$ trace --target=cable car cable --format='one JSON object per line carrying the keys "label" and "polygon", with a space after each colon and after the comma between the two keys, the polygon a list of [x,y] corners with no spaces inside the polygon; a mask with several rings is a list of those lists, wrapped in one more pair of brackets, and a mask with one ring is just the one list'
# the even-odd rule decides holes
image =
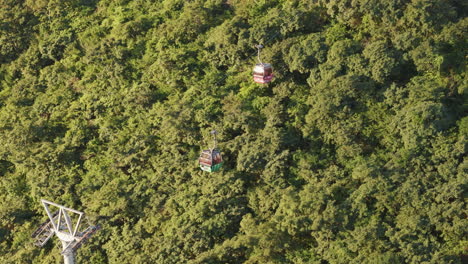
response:
{"label": "cable car cable", "polygon": [[[256,55],[258,56],[258,61],[259,59],[260,64],[264,64],[263,63],[260,58],[260,49],[263,48],[264,48],[264,44],[266,44],[273,40],[276,37],[282,33],[279,32],[274,33],[276,34],[270,35],[270,36],[267,40],[263,42],[263,46],[262,44],[258,44],[254,46],[257,50],[250,55],[249,57],[252,57]],[[216,82],[217,85],[220,85],[221,82],[226,80],[230,75],[226,74],[223,78]],[[281,67],[280,70],[284,69],[284,67]],[[244,71],[243,69],[242,71],[238,71],[240,72]]]}

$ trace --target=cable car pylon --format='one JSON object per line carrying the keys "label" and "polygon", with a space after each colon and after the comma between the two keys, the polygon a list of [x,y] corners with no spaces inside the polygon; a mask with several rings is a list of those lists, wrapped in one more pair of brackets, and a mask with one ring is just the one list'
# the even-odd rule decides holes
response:
{"label": "cable car pylon", "polygon": [[[37,246],[42,247],[51,239],[54,234],[58,237],[62,244],[63,249],[61,254],[63,255],[65,264],[73,264],[76,250],[80,248],[84,242],[85,242],[100,228],[99,226],[89,225],[85,230],[80,230],[80,226],[84,215],[84,213],[43,199],[40,199],[50,220],[43,222],[33,233],[32,238],[36,241],[33,243]],[[71,215],[79,216],[74,224]],[[53,208],[58,209],[52,213]]]}

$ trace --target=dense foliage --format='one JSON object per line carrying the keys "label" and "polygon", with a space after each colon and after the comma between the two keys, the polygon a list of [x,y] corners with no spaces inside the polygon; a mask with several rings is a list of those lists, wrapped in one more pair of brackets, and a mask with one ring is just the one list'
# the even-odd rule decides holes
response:
{"label": "dense foliage", "polygon": [[[90,220],[104,227],[76,253],[79,263],[461,263],[468,247],[467,196],[467,138],[468,134],[466,61],[467,55],[468,5],[464,0],[255,0],[164,0],[156,1],[134,0],[0,0],[0,263],[61,263],[61,257],[56,238],[44,248],[35,248],[29,235],[46,217],[39,201],[42,197],[88,213]],[[219,173],[204,173],[197,168],[198,153],[211,144],[209,131],[216,128],[226,164]],[[258,43],[265,43],[264,60],[273,64],[276,79],[268,85],[254,84],[251,75]]]}

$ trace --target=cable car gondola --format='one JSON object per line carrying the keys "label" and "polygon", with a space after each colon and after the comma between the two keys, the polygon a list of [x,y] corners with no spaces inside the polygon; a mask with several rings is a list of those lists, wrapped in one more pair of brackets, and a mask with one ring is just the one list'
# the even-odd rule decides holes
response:
{"label": "cable car gondola", "polygon": [[263,47],[262,45],[257,45],[258,53],[258,59],[260,63],[256,64],[253,70],[253,74],[254,82],[258,83],[263,84],[270,82],[273,78],[274,77],[272,68],[271,64],[267,63],[262,63],[261,59],[260,58],[260,52]]}
{"label": "cable car gondola", "polygon": [[200,167],[203,171],[212,172],[218,171],[222,166],[223,162],[222,158],[221,153],[220,151],[216,149],[216,135],[217,133],[214,129],[211,133],[214,137],[214,144],[213,148],[207,150],[203,150],[200,155],[199,160],[199,165]]}

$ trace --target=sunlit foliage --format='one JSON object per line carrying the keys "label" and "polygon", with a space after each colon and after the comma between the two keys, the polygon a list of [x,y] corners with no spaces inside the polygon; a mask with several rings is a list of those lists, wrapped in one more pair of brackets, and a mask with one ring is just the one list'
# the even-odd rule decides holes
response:
{"label": "sunlit foliage", "polygon": [[[321,0],[317,1],[295,0],[252,1],[232,0],[89,1],[81,0],[0,0],[0,263],[60,263],[61,257],[55,239],[42,249],[33,247],[30,235],[38,224],[46,219],[39,201],[42,197],[87,212],[90,220],[103,228],[76,253],[80,263],[461,263],[466,260],[468,228],[466,201],[468,180],[467,139],[468,134],[467,99],[467,3],[459,0]],[[197,169],[198,152],[211,145],[210,130],[216,129],[225,164],[220,172],[209,174]],[[252,82],[251,70],[256,61],[256,43],[264,44],[263,60],[273,64],[276,79],[266,86]]]}

